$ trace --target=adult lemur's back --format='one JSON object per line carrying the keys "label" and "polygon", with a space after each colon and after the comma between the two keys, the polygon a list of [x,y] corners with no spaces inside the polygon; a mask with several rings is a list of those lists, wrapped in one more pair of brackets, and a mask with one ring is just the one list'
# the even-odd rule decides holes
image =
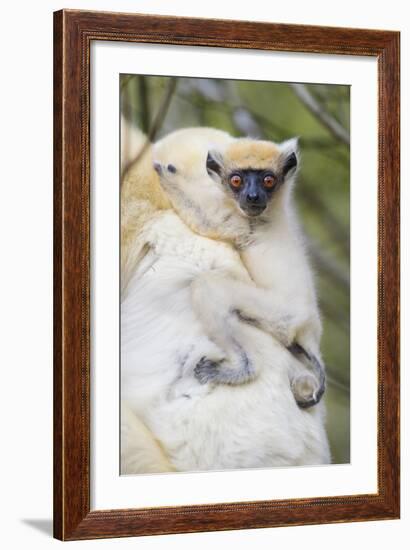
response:
{"label": "adult lemur's back", "polygon": [[[290,390],[287,374],[290,361],[296,360],[268,334],[252,326],[245,327],[250,335],[252,360],[258,364],[259,375],[253,382],[236,387],[201,385],[185,366],[195,363],[195,356],[214,351],[190,304],[190,284],[194,277],[215,269],[227,270],[243,281],[251,281],[235,248],[220,241],[198,236],[189,229],[170,208],[152,166],[151,152],[147,150],[144,165],[139,161],[124,178],[122,200],[122,253],[126,268],[122,306],[122,397],[131,415],[124,415],[131,424],[133,418],[147,428],[145,435],[140,431],[138,438],[154,436],[144,448],[144,460],[132,459],[141,452],[126,425],[122,427],[128,438],[122,445],[123,473],[137,473],[145,470],[152,443],[157,441],[163,460],[152,457],[158,471],[234,468],[324,463],[329,461],[327,441],[323,424],[323,410],[320,405],[307,412],[298,407]],[[192,129],[173,134],[157,145],[155,158],[168,167],[178,154],[196,164],[195,157],[189,157],[190,149],[200,155],[210,146],[232,138],[218,131]]]}

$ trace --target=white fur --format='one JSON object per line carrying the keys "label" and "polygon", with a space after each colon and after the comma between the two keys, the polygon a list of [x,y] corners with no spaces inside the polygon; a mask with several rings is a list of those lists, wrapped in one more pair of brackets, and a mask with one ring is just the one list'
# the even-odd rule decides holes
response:
{"label": "white fur", "polygon": [[[238,322],[236,328],[241,331],[240,342],[256,366],[257,376],[252,382],[236,386],[200,384],[194,375],[194,367],[202,357],[221,358],[221,350],[209,337],[197,315],[193,298],[195,291],[210,275],[255,288],[236,250],[229,244],[197,235],[171,210],[157,213],[145,226],[141,239],[146,243],[147,254],[139,263],[123,297],[121,316],[122,356],[122,400],[161,444],[172,465],[180,471],[329,463],[329,451],[324,425],[324,410],[322,404],[308,410],[298,408],[290,389],[288,373],[298,363],[282,345],[261,329]],[[206,137],[198,129],[179,132],[170,137],[171,147],[156,146],[156,152],[163,164],[175,162],[175,151],[186,153],[180,157],[186,159],[193,142],[195,151],[206,151],[209,142],[233,138],[212,135],[212,130],[206,130]],[[143,471],[139,461],[132,458],[132,444],[123,447],[123,473],[134,473]],[[212,294],[202,293],[200,299],[212,305],[218,296],[212,290]],[[224,310],[228,304],[222,291],[215,306]],[[168,466],[162,462],[158,467],[159,472]],[[279,246],[275,252],[284,254]]]}
{"label": "white fur", "polygon": [[[178,162],[171,173],[164,164],[161,173],[161,182],[176,210],[189,226],[201,235],[213,235],[241,246],[241,258],[257,287],[239,285],[229,277],[216,279],[208,273],[193,296],[198,316],[202,317],[205,330],[227,353],[238,339],[225,319],[229,311],[239,311],[277,338],[286,346],[295,341],[314,359],[308,362],[303,354],[290,372],[290,379],[297,400],[302,403],[315,402],[323,390],[324,374],[320,352],[321,324],[311,269],[307,260],[302,235],[299,229],[291,199],[296,170],[292,168],[274,193],[265,211],[256,219],[249,219],[241,210],[224,178],[244,163],[250,169],[254,164],[261,168],[273,170],[278,176],[286,159],[292,154],[298,155],[297,139],[291,139],[279,145],[267,142],[245,139],[236,140],[228,137],[219,149],[212,149],[212,157],[217,160],[224,175],[211,171],[211,177],[207,176],[205,160],[202,165],[196,162],[194,172],[189,154],[188,160],[177,158]],[[224,368],[222,373],[205,365],[205,378],[234,383],[247,379],[236,374],[236,378]],[[212,295],[218,292],[226,305],[212,308],[207,302],[206,294]],[[197,137],[195,156],[206,158],[206,139],[202,144],[202,154]],[[201,288],[206,288],[201,300]]]}
{"label": "white fur", "polygon": [[142,422],[140,418],[134,414],[124,401],[121,406],[121,472],[124,473],[151,473],[170,472],[175,470],[158,441],[154,438],[152,434]]}
{"label": "white fur", "polygon": [[137,128],[128,123],[124,116],[122,114],[121,119],[121,160],[120,158],[121,166],[121,174],[125,173],[127,169],[137,157],[142,147],[146,143],[147,139]]}

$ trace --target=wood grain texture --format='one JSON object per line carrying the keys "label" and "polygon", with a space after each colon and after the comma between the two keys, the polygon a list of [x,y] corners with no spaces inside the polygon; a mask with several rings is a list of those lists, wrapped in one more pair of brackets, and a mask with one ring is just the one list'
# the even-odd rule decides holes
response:
{"label": "wood grain texture", "polygon": [[63,184],[62,171],[63,167],[62,144],[62,107],[63,103],[62,90],[62,16],[61,12],[54,17],[54,56],[53,73],[54,95],[54,124],[53,128],[54,146],[54,194],[53,199],[54,203],[53,212],[54,265],[53,298],[54,324],[53,329],[53,347],[54,361],[53,390],[54,404],[53,427],[54,439],[53,443],[54,453],[53,458],[54,480],[53,502],[54,514],[54,532],[55,536],[63,537],[62,523],[63,497],[63,490],[62,479],[63,475],[62,462],[63,449],[62,426],[63,403],[62,398],[62,374],[63,370],[62,351],[63,326],[62,313],[62,297],[63,277],[62,254],[63,242],[62,205],[62,190]]}
{"label": "wood grain texture", "polygon": [[[399,518],[399,493],[399,191],[399,33],[383,31],[182,18],[65,10],[54,13],[54,536],[63,540],[220,530]],[[89,242],[90,213],[89,206],[90,183],[89,178],[89,58],[91,40],[104,40],[237,48],[375,56],[378,60],[379,90],[378,248],[379,254],[378,307],[378,494],[304,499],[146,509],[90,511],[89,478],[90,446],[90,348],[89,325],[90,317],[89,274],[90,257]]]}

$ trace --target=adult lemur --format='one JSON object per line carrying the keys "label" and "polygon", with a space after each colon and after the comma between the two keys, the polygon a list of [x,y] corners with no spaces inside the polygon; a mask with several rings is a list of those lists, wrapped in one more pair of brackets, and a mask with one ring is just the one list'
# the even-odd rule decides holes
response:
{"label": "adult lemur", "polygon": [[[266,300],[251,296],[257,290],[236,247],[231,244],[250,225],[247,217],[230,216],[230,223],[218,227],[208,222],[209,210],[204,217],[202,201],[196,202],[202,190],[201,180],[192,179],[204,165],[210,144],[223,148],[234,139],[224,133],[208,129],[193,129],[173,133],[144,153],[125,175],[122,185],[122,230],[121,383],[124,412],[122,416],[122,473],[133,473],[150,471],[197,470],[327,463],[330,459],[324,424],[324,411],[321,405],[304,410],[297,405],[289,386],[289,372],[307,369],[286,347],[294,340],[295,327],[303,326],[305,318],[284,301],[278,300],[274,307]],[[170,206],[168,195],[174,203],[174,193],[164,193],[152,165],[154,158],[167,173],[179,177],[182,173],[199,191],[188,206],[189,216],[200,221],[197,227],[206,228],[206,237],[193,231]],[[234,301],[236,311],[226,310],[225,318],[230,336],[228,345],[214,337],[214,328],[208,331],[207,316],[212,310],[207,307],[213,299],[225,307],[225,286],[218,287],[218,279],[251,291]],[[226,365],[235,372],[251,369],[258,374],[251,383],[234,385],[206,383],[196,367],[206,364],[203,358],[212,359],[213,363]],[[212,194],[228,207],[230,201],[205,173],[207,201]],[[198,316],[198,308],[204,295],[207,302]]]}

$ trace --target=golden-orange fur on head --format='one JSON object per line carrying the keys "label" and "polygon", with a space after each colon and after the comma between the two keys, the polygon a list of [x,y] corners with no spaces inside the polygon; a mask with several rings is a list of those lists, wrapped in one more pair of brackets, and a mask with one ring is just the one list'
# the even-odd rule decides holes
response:
{"label": "golden-orange fur on head", "polygon": [[238,169],[246,169],[251,168],[256,170],[269,168],[276,165],[281,154],[280,148],[272,142],[266,141],[257,141],[253,139],[246,138],[242,138],[235,141],[228,146],[224,152],[224,158],[226,162],[234,166]]}

